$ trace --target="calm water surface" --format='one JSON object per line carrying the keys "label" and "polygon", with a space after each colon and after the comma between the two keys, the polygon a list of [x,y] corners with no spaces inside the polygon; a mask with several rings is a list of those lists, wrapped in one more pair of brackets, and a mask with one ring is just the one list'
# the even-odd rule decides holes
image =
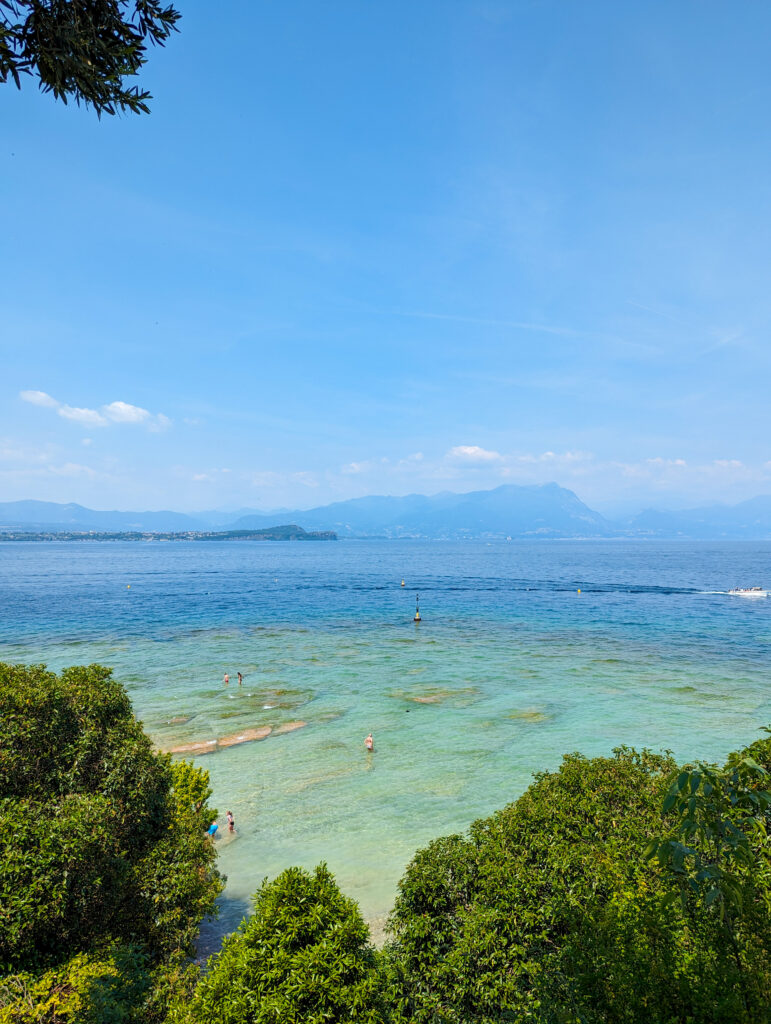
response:
{"label": "calm water surface", "polygon": [[[521,794],[534,771],[557,766],[562,752],[606,753],[619,743],[672,749],[679,758],[717,758],[755,738],[770,720],[771,600],[731,598],[724,593],[731,585],[771,584],[771,544],[535,543],[372,542],[230,543],[1,544],[0,552],[0,661],[47,663],[52,668],[95,661],[113,666],[150,734],[164,748],[230,736],[270,724],[275,732],[265,740],[232,746],[200,759],[212,775],[216,807],[234,810],[238,833],[219,840],[220,866],[229,877],[221,927],[234,927],[258,882],[290,864],[313,865],[324,859],[377,930],[392,902],[397,881],[416,847],[439,835],[457,831]],[[362,747],[366,733],[374,731],[376,750],[371,756]],[[418,590],[423,622],[411,622]],[[279,726],[300,722],[304,726],[279,734]]]}

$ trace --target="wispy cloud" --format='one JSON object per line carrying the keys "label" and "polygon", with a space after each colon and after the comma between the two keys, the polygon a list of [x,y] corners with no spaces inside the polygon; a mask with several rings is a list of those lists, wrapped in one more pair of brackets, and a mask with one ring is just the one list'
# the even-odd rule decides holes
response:
{"label": "wispy cloud", "polygon": [[204,471],[193,472],[190,478],[193,482],[213,482],[222,478],[222,474],[226,475],[232,472],[230,468],[215,468]]}
{"label": "wispy cloud", "polygon": [[731,493],[737,501],[768,489],[771,482],[771,459],[767,464],[744,462],[736,457],[701,461],[682,458],[677,452],[645,455],[628,460],[577,449],[534,451],[497,451],[477,445],[455,445],[441,452],[384,456],[365,452],[349,463],[328,467],[242,470],[201,466],[177,467],[174,475],[196,489],[198,502],[205,492],[242,503],[247,491],[258,493],[261,506],[303,508],[373,494],[435,493],[448,489],[459,492],[497,487],[503,484],[530,485],[556,484],[571,489],[592,507],[603,506],[613,515],[607,500],[608,494],[618,495],[617,506],[644,508],[653,502],[659,507],[683,507],[713,500],[715,493]]}
{"label": "wispy cloud", "polygon": [[738,344],[744,336],[743,330],[732,330],[718,337],[715,341],[698,352],[696,357],[702,357],[727,347]]}
{"label": "wispy cloud", "polygon": [[143,425],[152,432],[158,432],[167,429],[172,423],[171,419],[162,413],[154,414],[144,408],[118,400],[103,405],[98,409],[72,406],[61,402],[45,392],[34,390],[24,390],[19,393],[19,397],[27,403],[41,407],[54,408],[60,417],[89,427],[105,427],[111,424]]}
{"label": "wispy cloud", "polygon": [[31,390],[20,391],[20,398],[24,401],[36,405],[44,407],[55,407],[59,405],[56,399],[43,391]]}
{"label": "wispy cloud", "polygon": [[102,407],[102,411],[107,418],[116,423],[142,423],[152,417],[148,410],[122,401],[115,401]]}
{"label": "wispy cloud", "polygon": [[68,405],[59,405],[57,409],[58,415],[68,420],[88,426],[102,427],[108,425],[108,420],[97,411],[89,408],[72,407]]}
{"label": "wispy cloud", "polygon": [[370,460],[358,461],[360,462],[354,461],[346,464],[341,467],[341,472],[345,475],[358,475],[367,472],[376,464]]}
{"label": "wispy cloud", "polygon": [[669,311],[654,308],[645,304],[637,302],[631,300],[627,300],[627,304],[631,306],[652,314],[655,316],[665,319],[679,326],[694,329],[695,325],[691,324],[680,318],[673,315]]}
{"label": "wispy cloud", "polygon": [[27,465],[48,463],[53,457],[53,449],[49,446],[41,449],[22,444],[9,439],[0,438],[0,465],[20,463]]}
{"label": "wispy cloud", "polygon": [[527,322],[483,318],[454,314],[449,314],[420,311],[394,311],[394,315],[403,317],[425,319],[461,322],[481,326],[488,326],[503,327],[562,336],[576,336],[584,332],[569,328],[560,326]]}
{"label": "wispy cloud", "polygon": [[49,472],[57,476],[78,478],[79,477],[86,477],[93,478],[99,475],[97,471],[92,468],[85,465],[71,462],[67,462],[58,466],[52,465],[48,467]]}
{"label": "wispy cloud", "polygon": [[501,454],[495,451],[485,449],[479,446],[473,445],[459,445],[451,448],[447,454],[448,458],[468,463],[480,463],[485,464],[502,460]]}

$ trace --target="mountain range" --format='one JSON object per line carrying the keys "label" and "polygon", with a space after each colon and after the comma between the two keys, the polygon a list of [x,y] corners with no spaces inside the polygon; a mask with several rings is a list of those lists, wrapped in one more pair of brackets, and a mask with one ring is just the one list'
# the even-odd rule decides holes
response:
{"label": "mountain range", "polygon": [[477,538],[635,538],[721,540],[771,540],[771,496],[759,496],[732,506],[716,505],[677,511],[647,509],[623,521],[612,521],[587,506],[571,491],[553,483],[528,486],[504,485],[494,489],[460,494],[445,492],[436,495],[374,496],[353,499],[306,510],[281,510],[269,513],[249,509],[227,512],[214,510],[191,514],[169,511],[96,511],[79,505],[32,501],[0,502],[0,530],[117,532],[122,531],[158,532],[261,529],[294,523],[307,530],[334,530],[341,538],[366,537],[450,539]]}

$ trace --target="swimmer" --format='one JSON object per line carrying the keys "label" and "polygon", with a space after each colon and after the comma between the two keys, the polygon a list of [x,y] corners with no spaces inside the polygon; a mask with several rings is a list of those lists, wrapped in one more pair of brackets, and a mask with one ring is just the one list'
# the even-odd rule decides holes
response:
{"label": "swimmer", "polygon": [[364,744],[366,749],[371,752],[374,750],[374,742],[372,732],[365,738]]}
{"label": "swimmer", "polygon": [[228,824],[228,831],[232,833],[235,831],[234,818],[232,811],[228,810],[226,816]]}
{"label": "swimmer", "polygon": [[229,685],[229,674],[225,672],[224,679],[224,685],[227,686]]}
{"label": "swimmer", "polygon": [[243,679],[242,673],[240,671],[237,673],[238,685],[240,686],[242,685]]}

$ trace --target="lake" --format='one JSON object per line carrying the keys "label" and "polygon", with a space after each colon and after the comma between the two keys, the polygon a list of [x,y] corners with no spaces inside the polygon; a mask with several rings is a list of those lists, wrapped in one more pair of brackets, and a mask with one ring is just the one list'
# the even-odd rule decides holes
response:
{"label": "lake", "polygon": [[[377,935],[392,903],[398,880],[415,849],[437,836],[459,831],[520,795],[535,771],[556,767],[565,751],[604,754],[620,744],[671,749],[680,759],[717,759],[756,738],[771,719],[771,600],[730,597],[724,591],[735,585],[771,584],[771,544],[749,543],[340,541],[336,542],[0,543],[0,660],[44,663],[53,669],[91,661],[109,665],[127,689],[148,733],[164,749],[268,731],[266,739],[225,746],[195,760],[210,771],[220,815],[220,868],[229,876],[219,931],[235,926],[259,881],[291,864],[328,863],[345,892],[357,899]],[[233,810],[238,833],[223,836],[225,810]],[[375,753],[363,749],[368,732],[374,733]],[[422,623],[412,622],[418,592]]]}

